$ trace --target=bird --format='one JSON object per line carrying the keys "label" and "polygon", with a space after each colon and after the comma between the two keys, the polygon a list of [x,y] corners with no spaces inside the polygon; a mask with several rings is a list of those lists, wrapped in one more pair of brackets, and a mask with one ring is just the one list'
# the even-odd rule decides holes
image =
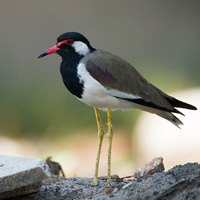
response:
{"label": "bird", "polygon": [[79,32],[67,32],[60,35],[57,39],[56,45],[41,53],[38,57],[39,58],[52,54],[58,54],[62,59],[60,66],[60,71],[64,85],[74,96],[82,102],[94,108],[97,123],[98,133],[98,145],[94,177],[92,185],[97,185],[98,179],[99,161],[104,132],[100,115],[99,110],[107,111],[108,127],[107,137],[108,139],[108,175],[107,184],[111,186],[111,151],[113,134],[113,130],[111,122],[111,111],[116,110],[129,110],[135,108],[155,114],[167,120],[178,127],[183,124],[173,113],[184,115],[183,113],[175,108],[183,108],[192,110],[196,110],[198,109],[194,106],[179,100],[165,93],[149,82],[130,64],[121,58],[106,51],[92,47],[88,39]]}

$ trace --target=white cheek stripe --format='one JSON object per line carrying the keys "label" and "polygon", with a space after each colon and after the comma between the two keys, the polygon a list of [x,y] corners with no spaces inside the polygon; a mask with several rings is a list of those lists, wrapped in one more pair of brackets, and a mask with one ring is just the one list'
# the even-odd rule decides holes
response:
{"label": "white cheek stripe", "polygon": [[75,41],[72,45],[72,46],[78,54],[83,55],[84,56],[90,52],[90,51],[87,45],[84,43],[80,41]]}

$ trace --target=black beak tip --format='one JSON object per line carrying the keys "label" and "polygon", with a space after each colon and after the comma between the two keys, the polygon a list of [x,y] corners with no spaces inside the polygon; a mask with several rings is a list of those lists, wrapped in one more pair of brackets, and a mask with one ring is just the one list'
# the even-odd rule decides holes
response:
{"label": "black beak tip", "polygon": [[45,52],[44,52],[40,54],[39,53],[38,59],[43,57],[49,54]]}

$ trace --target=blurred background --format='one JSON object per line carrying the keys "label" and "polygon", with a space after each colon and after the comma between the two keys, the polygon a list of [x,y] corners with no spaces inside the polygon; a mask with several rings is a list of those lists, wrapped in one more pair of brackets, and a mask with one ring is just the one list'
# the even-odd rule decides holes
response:
{"label": "blurred background", "polygon": [[[62,82],[59,70],[61,58],[55,54],[38,60],[37,55],[56,44],[56,37],[65,32],[72,31],[80,32],[88,38],[93,47],[106,50],[121,57],[129,62],[151,82],[169,94],[197,87],[193,96],[199,96],[200,73],[200,1],[190,0],[170,0],[166,1],[154,0],[150,1],[144,0],[110,1],[74,0],[36,0],[32,1],[22,0],[15,1],[3,0],[0,3],[0,21],[1,35],[0,62],[0,154],[40,158],[45,159],[48,155],[61,164],[67,176],[93,176],[97,146],[97,128],[94,113],[92,108],[80,102],[66,90]],[[138,164],[148,162],[151,157],[140,162],[141,155],[137,148],[139,141],[137,140],[138,126],[147,127],[139,122],[144,112],[133,110],[131,111],[116,111],[112,113],[112,120],[114,131],[112,163],[113,173],[126,176],[135,171]],[[107,138],[105,137],[101,156],[100,175],[106,175],[107,169]],[[106,113],[101,112],[105,132],[107,131],[106,122]],[[173,126],[173,135],[180,134],[177,128]],[[154,120],[154,127],[160,125]],[[163,155],[158,149],[158,157]],[[148,126],[145,131],[148,139]],[[190,122],[187,116],[186,124]],[[198,148],[196,156],[200,153]],[[188,99],[189,103],[195,102]],[[199,119],[195,119],[197,125]],[[193,131],[190,129],[188,135]],[[172,125],[163,120],[166,124]]]}

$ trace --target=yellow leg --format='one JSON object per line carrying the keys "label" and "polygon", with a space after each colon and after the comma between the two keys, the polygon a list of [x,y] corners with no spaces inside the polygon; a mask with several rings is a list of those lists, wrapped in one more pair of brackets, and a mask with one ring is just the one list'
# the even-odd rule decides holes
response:
{"label": "yellow leg", "polygon": [[100,111],[96,108],[94,108],[95,112],[96,119],[98,128],[98,148],[96,160],[95,172],[94,177],[94,183],[93,181],[92,185],[96,185],[98,181],[98,171],[99,165],[100,155],[102,143],[103,138],[104,134],[104,133],[101,120],[99,112]]}
{"label": "yellow leg", "polygon": [[108,179],[107,181],[108,185],[111,185],[111,155],[112,139],[113,133],[112,129],[111,118],[111,113],[110,108],[107,109],[108,125],[108,131],[107,135],[108,139]]}

